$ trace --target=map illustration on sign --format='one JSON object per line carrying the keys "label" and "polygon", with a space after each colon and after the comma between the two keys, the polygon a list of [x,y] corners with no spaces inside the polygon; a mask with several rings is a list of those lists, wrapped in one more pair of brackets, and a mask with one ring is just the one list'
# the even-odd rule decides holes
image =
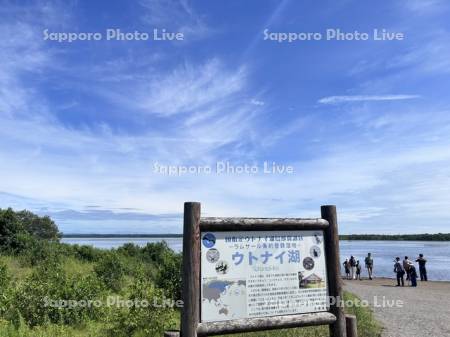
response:
{"label": "map illustration on sign", "polygon": [[237,279],[232,281],[231,279],[226,281],[218,280],[214,280],[205,282],[202,287],[203,299],[203,310],[210,312],[213,312],[227,319],[232,319],[239,318],[246,315],[246,303],[235,300],[238,298],[246,299],[246,280]]}
{"label": "map illustration on sign", "polygon": [[323,231],[255,231],[215,232],[201,233],[202,242],[201,257],[201,322],[220,321],[237,319],[327,311],[327,286],[323,239]]}

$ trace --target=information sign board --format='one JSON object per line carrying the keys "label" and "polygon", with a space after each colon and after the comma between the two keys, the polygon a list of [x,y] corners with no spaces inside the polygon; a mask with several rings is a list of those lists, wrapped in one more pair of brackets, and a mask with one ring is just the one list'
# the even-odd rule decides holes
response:
{"label": "information sign board", "polygon": [[271,230],[269,231],[233,231],[201,232],[201,241],[201,322],[209,322],[229,320],[327,311],[327,271],[325,261],[323,230],[293,230],[287,231]]}

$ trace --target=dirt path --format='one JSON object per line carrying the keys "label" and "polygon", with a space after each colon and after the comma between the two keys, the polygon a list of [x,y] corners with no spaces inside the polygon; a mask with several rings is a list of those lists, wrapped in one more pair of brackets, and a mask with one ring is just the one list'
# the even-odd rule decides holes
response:
{"label": "dirt path", "polygon": [[[418,288],[406,287],[395,287],[396,281],[389,279],[376,279],[371,281],[367,280],[359,281],[344,281],[345,289],[355,294],[362,299],[367,301],[372,305],[375,316],[384,326],[383,337],[450,337],[450,282],[418,282]],[[396,306],[390,307],[389,305],[398,300],[403,303],[403,307]]]}

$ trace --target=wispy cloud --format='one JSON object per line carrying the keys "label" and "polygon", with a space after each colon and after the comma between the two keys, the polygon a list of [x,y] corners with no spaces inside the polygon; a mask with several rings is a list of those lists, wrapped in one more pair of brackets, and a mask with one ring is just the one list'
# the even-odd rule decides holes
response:
{"label": "wispy cloud", "polygon": [[336,104],[352,102],[377,101],[388,101],[403,100],[416,99],[422,97],[419,95],[345,95],[343,96],[330,96],[319,99],[317,103],[324,104]]}
{"label": "wispy cloud", "polygon": [[192,40],[198,38],[202,38],[208,35],[212,29],[207,26],[203,17],[199,15],[192,5],[189,0],[173,0],[169,1],[161,0],[141,0],[140,4],[145,10],[142,16],[143,21],[148,24],[154,26],[160,26],[160,28],[175,29],[178,31],[183,32],[188,40]]}
{"label": "wispy cloud", "polygon": [[253,99],[249,102],[252,104],[258,106],[264,106],[265,104],[265,102],[257,99]]}
{"label": "wispy cloud", "polygon": [[142,84],[138,91],[138,100],[140,107],[149,113],[158,114],[164,116],[169,116],[177,114],[196,111],[212,105],[216,106],[222,104],[230,99],[230,96],[238,93],[242,90],[245,83],[245,73],[243,69],[233,72],[227,71],[218,59],[212,59],[199,66],[194,66],[189,63],[175,69],[170,74],[161,74],[153,77],[148,85]]}
{"label": "wispy cloud", "polygon": [[415,13],[420,15],[437,13],[447,8],[447,2],[444,0],[409,0],[401,3],[402,8],[404,6],[409,10]]}

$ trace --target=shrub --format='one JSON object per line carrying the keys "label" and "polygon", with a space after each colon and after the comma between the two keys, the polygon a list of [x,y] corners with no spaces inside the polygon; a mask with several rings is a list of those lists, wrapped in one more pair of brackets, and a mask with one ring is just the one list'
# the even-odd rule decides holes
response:
{"label": "shrub", "polygon": [[89,262],[93,262],[97,260],[101,254],[100,255],[99,249],[93,247],[88,245],[74,245],[70,247],[74,253],[74,256],[79,259],[85,261]]}
{"label": "shrub", "polygon": [[93,274],[82,277],[68,277],[60,265],[48,263],[44,266],[40,266],[26,279],[24,283],[20,284],[15,292],[13,300],[14,306],[29,326],[43,325],[48,323],[73,325],[85,322],[90,319],[96,319],[101,316],[102,308],[93,305],[67,306],[68,300],[75,301],[71,303],[83,303],[80,301],[90,301],[90,303],[101,298],[103,288],[101,283]]}
{"label": "shrub", "polygon": [[119,247],[117,251],[121,254],[125,256],[133,257],[137,257],[141,255],[142,253],[142,249],[137,245],[133,243],[127,243],[120,247]]}
{"label": "shrub", "polygon": [[6,313],[9,306],[9,300],[10,294],[9,290],[10,281],[11,279],[6,266],[2,263],[0,263],[0,319]]}
{"label": "shrub", "polygon": [[120,256],[116,253],[111,252],[102,257],[99,262],[95,265],[94,270],[100,280],[110,289],[116,292],[120,291],[122,285],[126,270],[125,265],[122,260]]}
{"label": "shrub", "polygon": [[160,266],[156,279],[156,284],[159,288],[164,289],[165,295],[170,298],[176,300],[181,299],[181,287],[182,279],[181,281],[182,258],[181,254],[174,254],[166,256],[163,262]]}
{"label": "shrub", "polygon": [[163,242],[151,243],[147,243],[147,245],[146,246],[142,248],[142,253],[144,258],[148,261],[153,262],[157,264],[159,264],[163,263],[166,257],[169,256],[173,255],[174,253],[170,248],[165,241],[161,241]]}
{"label": "shrub", "polygon": [[40,264],[53,264],[61,262],[61,258],[65,253],[64,249],[60,244],[53,242],[44,241],[44,240],[33,239],[28,242],[26,247],[21,251],[22,255],[21,260],[24,265],[32,266],[36,266]]}
{"label": "shrub", "polygon": [[174,309],[170,307],[161,305],[155,306],[154,303],[161,304],[164,297],[163,291],[154,287],[147,279],[139,278],[132,284],[129,299],[139,305],[134,305],[129,308],[124,308],[115,312],[113,320],[113,325],[108,334],[108,335],[120,337],[125,336],[161,336],[165,330],[174,328],[178,325],[177,315]]}
{"label": "shrub", "polygon": [[10,278],[6,265],[0,262],[0,293],[5,290],[9,286]]}
{"label": "shrub", "polygon": [[181,298],[181,278],[182,258],[181,254],[176,253],[169,247],[165,241],[155,243],[148,243],[142,250],[144,259],[154,264],[157,271],[155,279],[155,282],[157,286],[165,291],[165,295],[176,300]]}

